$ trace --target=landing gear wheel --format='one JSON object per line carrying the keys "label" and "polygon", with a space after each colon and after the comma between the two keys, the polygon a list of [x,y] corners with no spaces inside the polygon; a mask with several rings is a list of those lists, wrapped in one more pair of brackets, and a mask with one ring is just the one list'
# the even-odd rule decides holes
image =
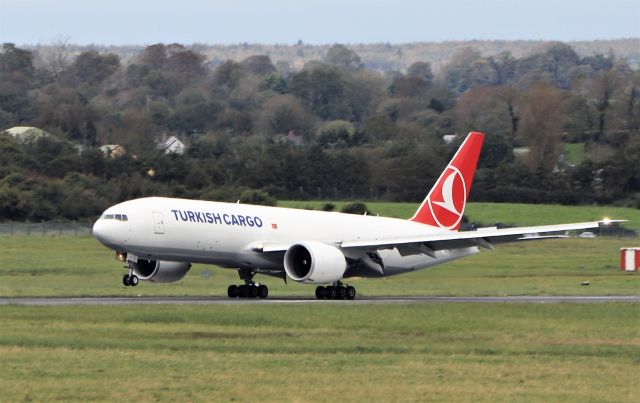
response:
{"label": "landing gear wheel", "polygon": [[139,281],[138,277],[134,274],[133,273],[130,277],[129,275],[129,285],[133,286],[134,287],[138,285]]}
{"label": "landing gear wheel", "polygon": [[315,291],[315,295],[317,299],[322,299],[326,298],[326,294],[325,287],[321,286],[318,286]]}
{"label": "landing gear wheel", "polygon": [[255,273],[247,269],[237,270],[240,278],[246,284],[240,285],[230,285],[227,292],[229,298],[259,298],[263,299],[268,297],[269,291],[267,285],[258,285],[253,280]]}
{"label": "landing gear wheel", "polygon": [[129,275],[127,274],[123,276],[122,281],[122,282],[124,286],[128,286],[130,285],[129,280]]}
{"label": "landing gear wheel", "polygon": [[351,300],[355,299],[356,295],[356,289],[352,286],[347,286],[346,289],[346,299]]}
{"label": "landing gear wheel", "polygon": [[345,299],[346,297],[346,287],[342,286],[338,286],[337,289],[337,298],[340,299]]}
{"label": "landing gear wheel", "polygon": [[329,299],[336,299],[338,295],[338,292],[337,287],[329,286],[327,286],[325,290],[326,290],[326,297]]}
{"label": "landing gear wheel", "polygon": [[262,299],[263,299],[267,298],[268,294],[268,287],[265,285],[260,285],[257,287],[258,297]]}

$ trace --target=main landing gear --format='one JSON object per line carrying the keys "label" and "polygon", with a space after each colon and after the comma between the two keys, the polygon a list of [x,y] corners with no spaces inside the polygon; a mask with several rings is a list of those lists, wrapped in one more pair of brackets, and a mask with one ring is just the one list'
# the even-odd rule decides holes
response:
{"label": "main landing gear", "polygon": [[256,284],[253,280],[254,273],[248,270],[240,270],[238,271],[240,278],[246,283],[243,285],[230,285],[228,288],[228,297],[231,298],[267,298],[268,294],[268,287],[263,284]]}
{"label": "main landing gear", "polygon": [[356,295],[356,289],[351,286],[345,286],[339,282],[331,286],[318,286],[315,292],[316,298],[321,299],[346,299],[351,300],[355,299]]}

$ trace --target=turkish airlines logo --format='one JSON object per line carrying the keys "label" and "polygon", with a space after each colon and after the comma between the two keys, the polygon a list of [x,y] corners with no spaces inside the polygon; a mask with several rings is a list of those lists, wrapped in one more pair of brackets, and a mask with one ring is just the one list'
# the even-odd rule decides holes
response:
{"label": "turkish airlines logo", "polygon": [[466,185],[463,177],[459,170],[453,166],[448,166],[443,176],[444,179],[429,197],[429,207],[436,222],[439,227],[447,229],[453,229],[460,223],[466,202]]}

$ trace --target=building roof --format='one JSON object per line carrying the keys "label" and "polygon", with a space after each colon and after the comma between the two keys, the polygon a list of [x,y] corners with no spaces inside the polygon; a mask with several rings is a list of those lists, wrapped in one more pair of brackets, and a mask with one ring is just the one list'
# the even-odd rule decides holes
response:
{"label": "building roof", "polygon": [[179,154],[183,154],[182,153],[186,147],[184,143],[174,136],[170,136],[167,140],[160,144],[159,143],[158,149],[165,151],[165,153],[175,152]]}
{"label": "building roof", "polygon": [[36,127],[24,126],[18,126],[5,130],[5,132],[14,138],[22,142],[32,141],[40,138],[49,137],[53,136],[49,133]]}

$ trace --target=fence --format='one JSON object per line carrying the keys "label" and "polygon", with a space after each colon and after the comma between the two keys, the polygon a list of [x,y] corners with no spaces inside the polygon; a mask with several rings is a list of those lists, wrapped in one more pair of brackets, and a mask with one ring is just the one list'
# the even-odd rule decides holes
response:
{"label": "fence", "polygon": [[23,222],[9,222],[7,223],[0,223],[0,236],[24,235],[31,236],[91,236],[92,232],[93,222],[41,222],[37,223]]}

